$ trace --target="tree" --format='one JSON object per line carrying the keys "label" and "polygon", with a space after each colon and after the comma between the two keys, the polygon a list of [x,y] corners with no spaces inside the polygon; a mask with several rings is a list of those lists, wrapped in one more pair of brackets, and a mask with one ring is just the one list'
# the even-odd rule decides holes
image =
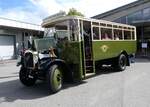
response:
{"label": "tree", "polygon": [[78,12],[75,8],[71,8],[70,10],[69,8],[69,11],[67,15],[72,16],[72,15],[75,16],[73,15],[78,16],[84,17],[84,15],[80,12]]}

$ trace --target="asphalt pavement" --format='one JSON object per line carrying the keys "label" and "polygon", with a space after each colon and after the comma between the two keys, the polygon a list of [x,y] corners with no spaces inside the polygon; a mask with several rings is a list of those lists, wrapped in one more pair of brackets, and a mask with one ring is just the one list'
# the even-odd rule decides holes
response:
{"label": "asphalt pavement", "polygon": [[146,59],[136,59],[136,63],[133,64],[124,71],[122,72],[117,72],[112,70],[114,69],[108,68],[102,69],[99,74],[91,78],[87,79],[80,83],[69,84],[65,84],[63,89],[59,92],[58,93],[49,95],[46,88],[46,84],[40,81],[39,81],[32,87],[26,87],[21,84],[19,80],[18,75],[19,67],[14,66],[16,65],[15,61],[10,63],[1,63],[0,66],[0,107],[150,107],[150,61]]}

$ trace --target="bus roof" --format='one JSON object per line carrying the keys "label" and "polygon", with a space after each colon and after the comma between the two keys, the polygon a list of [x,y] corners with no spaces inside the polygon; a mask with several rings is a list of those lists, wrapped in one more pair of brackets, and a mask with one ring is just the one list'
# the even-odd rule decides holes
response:
{"label": "bus roof", "polygon": [[54,18],[49,17],[51,18],[46,18],[43,20],[42,27],[48,28],[46,27],[52,26],[56,23],[71,19],[77,19],[85,21],[89,21],[94,22],[108,24],[115,25],[124,27],[128,27],[135,28],[135,26],[133,26],[125,24],[118,23],[104,20],[100,20],[91,18],[87,18],[78,16],[64,16],[60,17]]}

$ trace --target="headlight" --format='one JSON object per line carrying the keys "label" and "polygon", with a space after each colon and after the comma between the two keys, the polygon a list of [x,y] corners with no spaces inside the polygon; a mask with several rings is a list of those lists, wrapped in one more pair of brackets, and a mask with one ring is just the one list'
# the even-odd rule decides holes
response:
{"label": "headlight", "polygon": [[33,61],[34,59],[34,63],[35,65],[38,61],[38,56],[34,56]]}

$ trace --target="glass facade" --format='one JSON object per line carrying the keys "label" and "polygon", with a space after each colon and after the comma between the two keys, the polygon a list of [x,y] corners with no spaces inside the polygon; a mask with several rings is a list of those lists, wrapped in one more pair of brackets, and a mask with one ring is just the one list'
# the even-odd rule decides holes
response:
{"label": "glass facade", "polygon": [[[135,12],[119,18],[116,20],[114,21],[120,23],[133,25],[137,25],[137,54],[139,55],[143,55],[150,56],[150,6],[149,8],[145,8],[141,10]],[[146,48],[142,46],[144,45],[141,44],[147,44],[147,47]]]}
{"label": "glass facade", "polygon": [[150,20],[150,8],[147,8],[143,9],[139,11],[133,13],[126,16],[121,17],[115,20],[115,22],[127,24],[131,24],[135,22],[133,21],[141,21],[142,20],[147,21],[145,20]]}
{"label": "glass facade", "polygon": [[127,16],[127,24],[131,24],[135,21],[139,21],[144,19],[143,18],[142,11],[137,11],[139,12],[136,12]]}
{"label": "glass facade", "polygon": [[125,16],[120,18],[116,20],[115,21],[115,22],[120,23],[127,24],[128,22],[127,21],[127,17]]}
{"label": "glass facade", "polygon": [[145,20],[149,20],[150,18],[150,8],[147,8],[143,10],[143,19]]}

